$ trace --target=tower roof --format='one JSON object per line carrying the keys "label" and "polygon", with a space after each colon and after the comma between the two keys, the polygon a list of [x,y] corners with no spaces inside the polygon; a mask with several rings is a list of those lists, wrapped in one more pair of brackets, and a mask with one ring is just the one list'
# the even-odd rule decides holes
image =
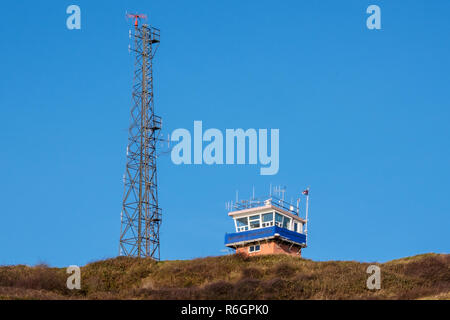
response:
{"label": "tower roof", "polygon": [[301,222],[306,223],[306,220],[298,216],[298,212],[294,206],[283,200],[273,197],[269,198],[261,201],[262,200],[245,201],[237,204],[233,207],[238,210],[229,211],[228,215],[232,217],[237,217],[247,215],[254,213],[258,213],[263,212],[269,210],[273,210],[279,212],[288,216],[293,219]]}

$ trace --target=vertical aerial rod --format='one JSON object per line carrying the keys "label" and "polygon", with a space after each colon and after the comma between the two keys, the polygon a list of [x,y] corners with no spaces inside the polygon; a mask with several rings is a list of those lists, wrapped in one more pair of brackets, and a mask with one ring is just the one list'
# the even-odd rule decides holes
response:
{"label": "vertical aerial rod", "polygon": [[303,193],[306,197],[306,213],[305,218],[306,222],[305,227],[305,234],[307,237],[308,229],[308,222],[309,224],[308,216],[309,196],[309,192],[310,188],[308,186],[307,188]]}
{"label": "vertical aerial rod", "polygon": [[124,180],[124,192],[121,219],[120,249],[119,255],[138,257],[150,257],[156,260],[160,260],[160,241],[159,232],[161,221],[161,210],[158,203],[156,155],[157,144],[161,127],[161,118],[154,114],[153,67],[153,59],[160,41],[160,33],[158,29],[145,25],[140,26],[136,21],[144,15],[128,15],[136,19],[133,37],[134,41],[132,51],[135,55],[135,65],[133,91],[133,105],[131,109],[131,120],[127,150],[127,162]]}

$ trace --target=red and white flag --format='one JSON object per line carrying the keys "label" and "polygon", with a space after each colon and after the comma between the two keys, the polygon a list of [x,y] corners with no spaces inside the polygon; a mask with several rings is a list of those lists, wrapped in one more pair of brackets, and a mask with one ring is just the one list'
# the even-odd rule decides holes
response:
{"label": "red and white flag", "polygon": [[309,190],[307,189],[303,191],[302,194],[308,196],[309,194]]}

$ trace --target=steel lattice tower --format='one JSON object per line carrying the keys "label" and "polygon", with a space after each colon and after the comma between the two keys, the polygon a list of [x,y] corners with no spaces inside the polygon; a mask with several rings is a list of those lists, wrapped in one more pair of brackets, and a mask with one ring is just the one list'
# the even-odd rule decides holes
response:
{"label": "steel lattice tower", "polygon": [[131,51],[135,54],[135,65],[133,91],[132,95],[133,101],[131,112],[131,123],[129,129],[129,137],[127,151],[127,163],[124,178],[124,189],[123,204],[121,216],[121,229],[119,255],[138,257],[150,257],[156,260],[160,260],[160,240],[159,233],[161,221],[161,210],[158,204],[156,153],[158,140],[162,122],[161,118],[154,114],[153,67],[153,59],[160,41],[160,30],[147,25],[138,26],[138,19],[143,16],[135,15],[136,20],[134,32],[129,34],[134,41]]}

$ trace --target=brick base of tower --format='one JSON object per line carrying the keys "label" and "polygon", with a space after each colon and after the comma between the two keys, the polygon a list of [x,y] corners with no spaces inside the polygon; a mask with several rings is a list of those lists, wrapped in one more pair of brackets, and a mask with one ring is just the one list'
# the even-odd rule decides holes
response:
{"label": "brick base of tower", "polygon": [[[276,254],[284,254],[299,257],[301,257],[301,247],[297,245],[288,244],[277,241],[266,241],[268,242],[254,243],[248,244],[244,246],[239,247],[236,249],[236,253],[243,254],[251,256],[261,255]],[[255,252],[250,252],[249,250],[250,246],[260,245],[260,250]]]}

